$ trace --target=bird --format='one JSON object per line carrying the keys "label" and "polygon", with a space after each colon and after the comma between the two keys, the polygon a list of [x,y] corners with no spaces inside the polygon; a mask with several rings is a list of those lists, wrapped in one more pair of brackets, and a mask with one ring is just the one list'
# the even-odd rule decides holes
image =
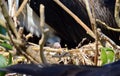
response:
{"label": "bird", "polygon": [[[46,43],[53,41],[51,44],[52,46],[56,41],[56,37],[58,39],[57,42],[61,43],[62,47],[63,47],[66,43],[68,47],[73,48],[77,46],[83,39],[83,38],[87,38],[86,39],[83,44],[90,43],[88,42],[92,42],[95,40],[90,36],[86,33],[86,32],[73,18],[58,5],[52,0],[30,0],[30,5],[27,4],[26,6],[29,11],[28,10],[24,12],[28,12],[26,19],[29,19],[27,20],[22,19],[24,18],[24,17],[20,15],[22,18],[21,24],[19,25],[22,25],[28,30],[32,32],[38,36],[42,33],[41,32],[38,27],[39,19],[37,16],[37,15],[40,16],[39,13],[39,5],[42,4],[45,6],[45,20],[47,24],[54,29],[54,32],[53,32],[55,37],[50,37],[52,38],[47,41]],[[114,14],[115,2],[117,0],[91,0],[93,4],[91,5],[92,4],[89,4],[91,9],[92,5],[93,5],[96,19],[99,19],[104,22],[111,27],[115,28],[119,28],[114,18]],[[91,28],[91,26],[89,18],[87,13],[86,8],[84,1],[85,0],[59,0],[76,15],[90,28]],[[117,32],[106,29],[102,24],[98,23],[97,22],[97,26],[102,30],[102,32],[115,42],[118,45],[120,45],[120,39],[119,41],[120,33],[120,32]],[[35,38],[36,39],[32,39],[32,40],[37,42],[38,43],[39,38]],[[19,0],[20,4],[22,3],[22,0]],[[10,1],[8,0],[8,4],[12,1],[10,0]],[[24,23],[24,22],[28,22],[29,23]],[[34,14],[33,15],[33,16],[30,15]],[[33,17],[33,19],[30,18]],[[90,3],[90,1],[88,2]],[[58,38],[59,36],[59,40]],[[55,38],[55,42],[54,40]]]}
{"label": "bird", "polygon": [[[73,48],[77,46],[82,40],[83,38],[87,38],[83,44],[90,43],[88,42],[92,42],[95,40],[90,36],[86,33],[86,32],[73,18],[58,5],[52,0],[30,0],[30,6],[37,15],[40,16],[39,13],[39,5],[42,4],[45,6],[45,20],[47,24],[48,24],[55,30],[57,35],[61,38],[61,44],[64,46],[66,43],[68,47]],[[115,2],[117,0],[91,0],[93,4],[95,14],[95,18],[98,19],[99,19],[104,22],[111,27],[115,28],[119,28],[114,18],[114,14]],[[86,8],[84,1],[85,0],[59,0],[68,8],[76,15],[90,28],[91,28],[91,26],[89,18],[87,13]],[[97,23],[97,25],[102,31],[102,32],[115,42],[116,44],[120,45],[119,37],[120,33],[119,32],[115,32],[107,29],[102,25],[103,24]],[[90,5],[90,9],[92,6],[93,5]]]}
{"label": "bird", "polygon": [[10,72],[14,73],[25,74],[33,76],[120,76],[120,60],[119,60],[117,61],[116,61],[112,63],[106,64],[102,66],[85,65],[75,65],[71,64],[70,66],[70,64],[66,65],[60,64],[17,64],[9,66],[5,68],[0,68],[0,72]]}
{"label": "bird", "polygon": [[[36,40],[37,45],[41,37],[41,31],[39,26],[40,24],[40,17],[37,15],[36,14],[31,8],[28,3],[24,6],[24,10],[23,8],[22,13],[19,13],[18,17],[17,15],[17,25],[19,25],[15,28],[19,29],[17,28],[22,27],[26,30],[24,30],[24,34],[26,35],[30,32],[32,35],[33,33],[33,37],[30,37],[28,40],[28,41],[33,42],[35,42]],[[45,28],[49,28],[50,30],[48,33],[48,38],[46,38],[45,45],[46,46],[52,47],[53,48],[57,48],[55,47],[59,48],[61,47],[60,42],[61,41],[60,38],[53,33],[54,30],[49,26],[46,24],[45,23]],[[7,8],[10,16],[10,17],[14,17],[14,16],[16,12],[20,6],[22,4],[23,0],[7,0],[6,3],[6,10]],[[4,19],[1,9],[0,11],[0,20],[1,18],[4,22],[5,24],[5,17]]]}

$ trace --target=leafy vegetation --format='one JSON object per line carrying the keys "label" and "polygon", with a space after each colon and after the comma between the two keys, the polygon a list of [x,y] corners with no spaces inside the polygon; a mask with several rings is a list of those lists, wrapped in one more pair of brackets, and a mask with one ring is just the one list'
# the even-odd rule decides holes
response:
{"label": "leafy vegetation", "polygon": [[102,65],[110,63],[115,61],[115,54],[113,49],[105,47],[102,47],[101,50],[100,59],[101,57]]}

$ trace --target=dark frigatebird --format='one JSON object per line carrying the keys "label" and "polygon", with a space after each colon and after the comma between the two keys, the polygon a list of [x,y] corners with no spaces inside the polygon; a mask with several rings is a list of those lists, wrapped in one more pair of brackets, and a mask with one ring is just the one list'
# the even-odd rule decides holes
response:
{"label": "dark frigatebird", "polygon": [[[57,35],[59,35],[64,43],[68,45],[68,47],[75,47],[81,42],[83,38],[87,38],[86,42],[84,43],[87,43],[91,41],[94,41],[94,39],[88,35],[84,29],[67,13],[58,5],[52,0],[30,0],[30,4],[31,8],[35,11],[38,16],[39,14],[39,5],[41,4],[45,5],[45,19],[46,23],[47,23],[56,31]],[[91,0],[93,4],[92,4],[94,8],[95,14],[95,18],[98,19],[99,19],[104,22],[111,27],[115,28],[119,28],[115,21],[114,17],[114,13],[115,1],[117,0]],[[86,9],[85,5],[84,0],[59,0],[68,8],[76,15],[90,28],[91,28],[90,20],[89,19]],[[97,25],[100,29],[101,27],[102,32],[110,38],[117,44],[120,45],[119,37],[120,33],[118,32],[111,31],[105,28],[102,24],[98,23],[97,24]],[[92,7],[90,4],[90,8]]]}
{"label": "dark frigatebird", "polygon": [[20,73],[21,74],[25,74],[35,76],[120,76],[120,60],[117,61],[113,63],[107,64],[103,66],[95,66],[79,65],[80,66],[74,65],[65,65],[53,64],[45,65],[29,64],[18,64],[6,67],[7,68],[0,68],[0,71]]}

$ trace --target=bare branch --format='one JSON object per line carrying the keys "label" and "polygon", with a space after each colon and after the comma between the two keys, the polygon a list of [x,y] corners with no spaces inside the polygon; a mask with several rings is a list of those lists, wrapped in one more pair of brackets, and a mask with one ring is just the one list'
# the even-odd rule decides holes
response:
{"label": "bare branch", "polygon": [[54,0],[54,2],[55,2],[61,7],[69,14],[75,19],[78,24],[80,24],[80,26],[82,26],[89,35],[95,39],[95,35],[91,29],[84,23],[72,12],[62,3],[58,0]]}

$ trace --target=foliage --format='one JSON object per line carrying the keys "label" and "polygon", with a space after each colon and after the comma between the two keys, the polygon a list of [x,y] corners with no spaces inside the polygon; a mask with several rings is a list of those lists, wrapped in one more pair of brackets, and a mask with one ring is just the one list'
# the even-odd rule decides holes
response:
{"label": "foliage", "polygon": [[115,60],[115,54],[113,50],[110,48],[105,47],[101,48],[101,53],[100,57],[102,62],[102,65],[112,62],[116,61]]}
{"label": "foliage", "polygon": [[[1,53],[0,55],[0,68],[2,68],[6,67],[11,64],[12,64],[12,56],[13,55],[9,54],[9,58],[4,57]],[[0,72],[0,76],[5,76],[6,73],[4,72]]]}
{"label": "foliage", "polygon": [[6,42],[0,42],[0,46],[1,46],[7,49],[8,50],[12,50],[12,45],[11,45]]}

